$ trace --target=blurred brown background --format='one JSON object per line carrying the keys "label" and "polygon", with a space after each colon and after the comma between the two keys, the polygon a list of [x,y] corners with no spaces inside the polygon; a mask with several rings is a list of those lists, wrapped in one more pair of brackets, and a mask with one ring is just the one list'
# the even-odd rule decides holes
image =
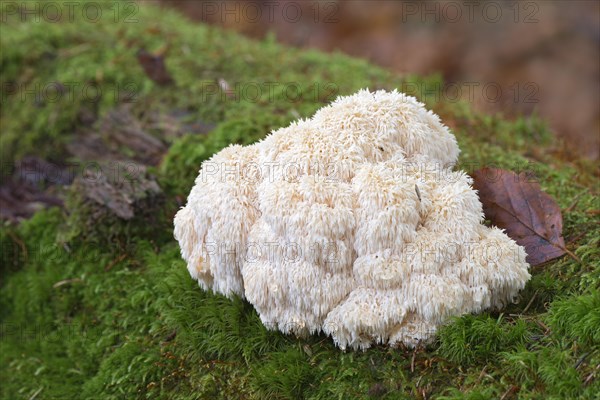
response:
{"label": "blurred brown background", "polygon": [[177,8],[191,19],[225,27],[255,38],[262,38],[272,31],[279,42],[294,46],[342,52],[366,59],[401,74],[410,73],[425,74],[440,73],[448,85],[447,98],[455,98],[458,93],[480,110],[503,113],[508,117],[535,112],[549,122],[557,136],[561,137],[574,156],[598,160],[600,152],[600,1],[476,1],[469,0],[447,1],[286,1],[282,0],[240,1],[163,1],[163,5]]}

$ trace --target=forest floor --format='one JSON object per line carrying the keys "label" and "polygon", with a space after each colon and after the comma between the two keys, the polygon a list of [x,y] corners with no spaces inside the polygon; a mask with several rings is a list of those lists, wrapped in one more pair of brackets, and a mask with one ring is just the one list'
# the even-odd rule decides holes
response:
{"label": "forest floor", "polygon": [[236,398],[427,398],[511,399],[594,398],[600,391],[600,237],[597,169],[588,161],[568,162],[559,157],[561,145],[538,117],[512,119],[474,112],[467,103],[442,100],[434,93],[415,93],[451,127],[462,150],[458,167],[468,171],[490,165],[515,171],[533,170],[542,188],[556,200],[563,212],[565,245],[576,257],[565,256],[532,269],[532,278],[516,303],[501,311],[458,317],[443,328],[433,344],[419,349],[375,347],[365,352],[340,351],[326,335],[298,338],[266,330],[252,306],[239,298],[233,300],[201,290],[188,274],[173,236],[172,218],[186,198],[202,161],[231,143],[249,144],[301,117],[307,117],[339,95],[351,94],[362,88],[412,91],[422,85],[432,88],[439,77],[399,76],[360,60],[341,55],[299,50],[278,45],[272,37],[256,42],[218,28],[190,23],[175,12],[141,5],[135,22],[114,19],[109,9],[93,24],[76,13],[74,19],[53,23],[28,19],[17,13],[3,16],[0,63],[3,87],[0,119],[2,168],[0,198],[2,202],[0,300],[0,397],[9,399]]}

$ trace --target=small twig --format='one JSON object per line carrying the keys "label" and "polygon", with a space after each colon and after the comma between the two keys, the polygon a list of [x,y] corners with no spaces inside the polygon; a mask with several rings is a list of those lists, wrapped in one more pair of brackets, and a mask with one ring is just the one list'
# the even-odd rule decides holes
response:
{"label": "small twig", "polygon": [[104,269],[105,271],[109,271],[115,265],[125,259],[126,255],[127,254],[122,254],[110,262]]}
{"label": "small twig", "polygon": [[74,283],[82,282],[83,281],[79,278],[73,278],[71,279],[67,279],[56,282],[53,286],[53,288],[58,288],[62,286],[67,284]]}
{"label": "small twig", "polygon": [[230,362],[218,360],[208,360],[207,362],[213,365],[217,364],[228,365],[234,365],[237,363],[233,362]]}
{"label": "small twig", "polygon": [[483,377],[485,374],[487,366],[484,366],[477,380],[477,384],[478,383],[483,379]]}
{"label": "small twig", "polygon": [[581,262],[580,258],[577,256],[572,252],[565,247],[567,246],[556,246],[563,250],[570,256],[575,260],[578,262]]}
{"label": "small twig", "polygon": [[593,378],[595,373],[593,371],[586,379],[584,382],[584,385],[588,385],[591,381]]}
{"label": "small twig", "polygon": [[522,312],[522,314],[525,314],[532,304],[536,297],[539,290],[539,289],[535,291],[529,302],[525,308]]}
{"label": "small twig", "polygon": [[587,235],[588,232],[584,231],[585,232],[582,232],[573,238],[568,240],[567,244],[573,243],[577,242],[580,239],[586,235]]}
{"label": "small twig", "polygon": [[58,53],[62,58],[70,57],[78,55],[87,51],[92,47],[89,44],[86,43],[66,49],[59,50]]}
{"label": "small twig", "polygon": [[24,255],[24,261],[27,262],[28,260],[28,255],[27,248],[23,242],[23,241],[18,238],[14,233],[9,230],[10,231],[6,231],[11,238],[21,249]]}
{"label": "small twig", "polygon": [[585,360],[591,353],[592,352],[587,352],[583,354],[576,363],[574,367],[576,369],[578,369]]}
{"label": "small twig", "polygon": [[414,351],[411,359],[411,373],[414,373],[414,369],[415,361],[416,351]]}
{"label": "small twig", "polygon": [[501,396],[500,400],[504,400],[509,394],[512,390],[512,386]]}
{"label": "small twig", "polygon": [[41,387],[34,393],[33,394],[29,399],[30,400],[34,400],[39,394],[43,389],[43,386]]}
{"label": "small twig", "polygon": [[175,339],[175,338],[177,334],[177,330],[173,330],[164,340],[164,342],[170,342]]}
{"label": "small twig", "polygon": [[564,213],[566,213],[570,212],[575,208],[578,203],[581,196],[589,191],[589,189],[586,189],[578,194],[574,197],[572,202],[564,211]]}
{"label": "small twig", "polygon": [[545,330],[544,335],[546,335],[550,332],[550,328],[547,326],[542,322],[538,320],[535,320],[536,323]]}
{"label": "small twig", "polygon": [[595,375],[596,371],[596,370],[600,369],[600,364],[598,364],[593,372],[588,376],[584,382],[584,385],[587,385],[591,382]]}
{"label": "small twig", "polygon": [[504,393],[500,399],[500,400],[504,400],[511,394],[515,393],[515,392],[518,388],[517,386],[511,385],[508,390]]}

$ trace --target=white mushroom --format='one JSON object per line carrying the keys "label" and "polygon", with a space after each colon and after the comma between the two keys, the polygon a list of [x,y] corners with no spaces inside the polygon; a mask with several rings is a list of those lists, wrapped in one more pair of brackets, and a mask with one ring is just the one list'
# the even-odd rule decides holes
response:
{"label": "white mushroom", "polygon": [[352,96],[342,97],[317,112],[311,119],[301,120],[271,133],[266,139],[249,147],[229,146],[204,163],[186,204],[175,217],[175,236],[192,277],[203,287],[228,296],[240,295],[253,304],[266,326],[287,333],[304,334],[322,331],[332,336],[337,346],[366,349],[374,343],[414,345],[432,339],[438,327],[450,317],[502,306],[514,298],[530,277],[523,249],[498,229],[483,226],[482,207],[466,173],[451,171],[459,152],[455,138],[433,113],[412,97],[396,92],[363,90]]}

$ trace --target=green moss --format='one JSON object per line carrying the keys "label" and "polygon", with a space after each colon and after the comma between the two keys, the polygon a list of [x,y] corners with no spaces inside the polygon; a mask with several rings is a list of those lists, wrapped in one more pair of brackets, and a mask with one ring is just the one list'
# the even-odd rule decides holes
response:
{"label": "green moss", "polygon": [[[164,115],[179,109],[189,121],[215,124],[212,132],[161,138],[171,145],[160,166],[148,172],[156,176],[165,201],[144,203],[138,219],[123,221],[95,211],[74,185],[66,212],[51,208],[16,226],[1,226],[2,278],[0,285],[0,397],[7,398],[279,398],[500,398],[504,395],[522,398],[591,398],[599,391],[596,367],[600,362],[598,338],[599,228],[595,213],[598,202],[592,166],[567,164],[553,156],[550,132],[536,116],[511,120],[474,113],[466,104],[445,102],[432,87],[441,87],[441,77],[399,77],[362,61],[340,55],[290,49],[277,45],[271,37],[260,43],[218,29],[189,23],[175,13],[141,4],[134,24],[115,23],[110,17],[94,24],[80,20],[51,23],[20,22],[18,15],[9,15],[0,35],[2,80],[31,91],[55,81],[87,83],[100,87],[103,94],[92,102],[80,91],[54,102],[4,91],[0,116],[2,161],[9,161],[28,153],[57,160],[65,157],[65,148],[81,128],[93,128],[86,115],[101,117],[131,94],[136,116]],[[366,352],[340,352],[326,336],[297,338],[266,330],[249,303],[203,291],[190,279],[172,236],[172,216],[191,188],[201,162],[231,143],[250,144],[297,118],[306,117],[339,94],[349,94],[362,87],[401,89],[417,95],[452,127],[461,147],[460,167],[468,171],[488,165],[519,171],[533,169],[543,188],[556,199],[564,214],[564,234],[568,247],[581,261],[566,256],[532,270],[533,277],[516,303],[499,314],[458,317],[441,330],[438,342],[424,350],[374,348]],[[140,47],[152,51],[168,48],[164,59],[175,83],[161,88],[146,77],[135,57]],[[224,79],[234,92],[228,94],[221,90],[218,81]]]}
{"label": "green moss", "polygon": [[557,300],[552,305],[547,320],[551,328],[556,334],[560,334],[585,346],[592,346],[600,344],[600,291],[597,287],[592,289],[588,293],[578,296],[572,296]]}
{"label": "green moss", "polygon": [[13,272],[19,268],[25,260],[26,250],[21,239],[16,234],[14,229],[10,225],[6,224],[0,227],[0,287],[6,278]]}
{"label": "green moss", "polygon": [[477,361],[486,362],[496,355],[498,351],[516,347],[525,343],[532,334],[529,330],[524,320],[518,320],[513,323],[506,322],[502,315],[496,319],[485,314],[478,316],[466,316],[459,318],[454,322],[442,328],[439,333],[439,353],[444,357],[460,365],[467,365]]}

